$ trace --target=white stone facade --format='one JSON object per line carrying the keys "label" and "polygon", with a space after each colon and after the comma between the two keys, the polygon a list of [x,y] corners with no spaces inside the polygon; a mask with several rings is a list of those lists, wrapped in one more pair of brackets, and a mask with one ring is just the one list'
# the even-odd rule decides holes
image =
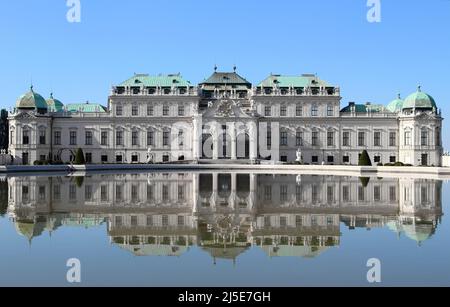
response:
{"label": "white stone facade", "polygon": [[[197,86],[192,86],[178,75],[155,76],[137,75],[112,89],[106,108],[87,104],[72,109],[65,107],[60,110],[31,108],[19,100],[14,111],[9,115],[10,137],[9,149],[15,164],[30,164],[42,160],[53,160],[70,161],[78,148],[82,148],[88,163],[125,163],[172,162],[180,160],[214,162],[226,160],[254,163],[264,160],[295,162],[301,152],[301,162],[308,164],[358,164],[359,154],[366,149],[374,165],[399,162],[414,165],[440,166],[442,153],[442,118],[435,106],[415,105],[392,111],[382,106],[369,104],[359,105],[351,103],[341,111],[340,87],[332,86],[312,75],[289,77],[273,75],[257,86],[253,86],[236,73],[215,73],[208,80]],[[173,85],[166,85],[173,78]]]}

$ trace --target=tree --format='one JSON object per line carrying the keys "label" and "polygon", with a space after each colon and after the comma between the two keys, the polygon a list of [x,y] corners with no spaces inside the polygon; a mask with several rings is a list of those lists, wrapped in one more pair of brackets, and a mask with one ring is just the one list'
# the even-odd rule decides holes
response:
{"label": "tree", "polygon": [[86,164],[84,154],[81,148],[78,148],[76,152],[74,164],[77,165],[84,165]]}
{"label": "tree", "polygon": [[361,166],[372,166],[372,163],[368,153],[365,149],[361,154],[359,158],[359,162],[358,165]]}
{"label": "tree", "polygon": [[9,139],[9,133],[8,116],[8,112],[4,109],[3,108],[0,112],[0,149],[8,149]]}

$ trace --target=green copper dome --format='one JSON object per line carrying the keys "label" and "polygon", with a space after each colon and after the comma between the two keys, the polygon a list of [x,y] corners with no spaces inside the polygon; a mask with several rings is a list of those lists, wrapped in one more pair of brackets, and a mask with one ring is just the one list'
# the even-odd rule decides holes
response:
{"label": "green copper dome", "polygon": [[62,111],[64,106],[62,102],[56,99],[54,99],[53,94],[51,94],[49,99],[46,100],[47,106],[48,104],[48,109],[53,112],[60,112]]}
{"label": "green copper dome", "polygon": [[395,113],[397,113],[401,111],[403,107],[404,102],[401,98],[400,94],[399,94],[397,99],[394,100],[389,103],[386,108],[387,108],[388,111]]}
{"label": "green copper dome", "polygon": [[421,89],[419,85],[418,90],[418,91],[412,94],[406,98],[403,105],[403,109],[419,108],[420,109],[436,109],[436,104],[434,98],[429,95],[421,91]]}
{"label": "green copper dome", "polygon": [[47,104],[45,100],[42,96],[37,93],[33,92],[33,87],[31,87],[30,91],[19,98],[16,103],[16,107],[19,109],[38,109],[42,110],[47,109]]}

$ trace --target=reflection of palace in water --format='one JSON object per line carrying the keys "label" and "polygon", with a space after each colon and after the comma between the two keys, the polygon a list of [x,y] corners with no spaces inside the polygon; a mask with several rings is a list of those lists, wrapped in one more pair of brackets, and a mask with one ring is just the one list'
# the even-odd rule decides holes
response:
{"label": "reflection of palace in water", "polygon": [[341,234],[340,228],[342,223],[351,229],[385,227],[421,243],[433,235],[442,216],[441,195],[443,182],[425,179],[369,178],[305,175],[298,176],[284,175],[266,175],[242,173],[148,173],[142,174],[98,175],[86,177],[14,177],[8,179],[8,211],[19,233],[30,239],[40,235],[45,231],[53,231],[62,226],[77,226],[89,227],[106,223],[111,242],[137,255],[180,255],[196,244],[216,258],[234,259],[252,246],[258,246],[270,256],[292,256],[313,257],[330,247],[339,245]]}

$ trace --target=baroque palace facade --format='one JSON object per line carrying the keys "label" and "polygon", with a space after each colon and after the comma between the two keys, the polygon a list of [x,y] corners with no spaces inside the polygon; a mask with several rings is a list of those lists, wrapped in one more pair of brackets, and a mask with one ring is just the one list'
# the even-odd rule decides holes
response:
{"label": "baroque palace facade", "polygon": [[99,104],[87,103],[66,105],[51,96],[46,100],[32,89],[19,98],[13,111],[9,114],[10,132],[10,152],[16,164],[29,164],[44,160],[69,162],[78,148],[83,149],[87,163],[129,163],[170,162],[184,160],[201,162],[206,161],[240,160],[251,163],[267,160],[288,162],[299,161],[309,164],[357,164],[360,152],[367,150],[374,164],[399,162],[415,165],[441,166],[442,146],[442,117],[433,98],[419,89],[404,100],[399,97],[387,105],[350,103],[341,110],[341,89],[310,74],[295,76],[271,75],[255,86],[235,72],[220,72],[216,71],[196,87],[177,74],[152,76],[139,74],[112,88],[106,107]]}

